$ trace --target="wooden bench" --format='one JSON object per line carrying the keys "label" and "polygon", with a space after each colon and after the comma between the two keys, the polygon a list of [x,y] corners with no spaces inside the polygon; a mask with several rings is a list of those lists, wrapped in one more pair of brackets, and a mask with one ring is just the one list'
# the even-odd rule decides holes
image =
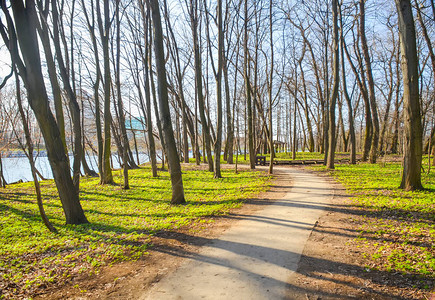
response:
{"label": "wooden bench", "polygon": [[266,156],[256,156],[256,165],[262,165],[262,166],[266,165]]}

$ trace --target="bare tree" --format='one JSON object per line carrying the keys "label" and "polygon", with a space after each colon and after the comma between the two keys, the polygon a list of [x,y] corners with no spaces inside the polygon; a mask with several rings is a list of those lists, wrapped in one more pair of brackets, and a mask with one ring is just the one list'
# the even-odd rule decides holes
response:
{"label": "bare tree", "polygon": [[115,59],[116,63],[115,67],[116,69],[116,77],[115,82],[117,98],[117,102],[119,113],[119,125],[121,132],[122,149],[123,171],[123,179],[124,179],[122,187],[124,189],[130,189],[128,176],[129,160],[128,155],[129,143],[125,123],[125,114],[123,102],[121,92],[121,83],[120,76],[121,70],[120,66],[121,54],[121,31],[120,8],[120,0],[115,0],[115,15],[116,37],[116,55]]}
{"label": "bare tree", "polygon": [[163,42],[163,36],[159,5],[158,0],[151,0],[149,1],[152,14],[154,37],[154,47],[155,51],[158,89],[160,115],[163,129],[169,168],[172,186],[172,204],[181,204],[185,202],[181,168],[176,147],[171,121],[171,117],[169,108],[168,95],[166,76],[165,60]]}
{"label": "bare tree", "polygon": [[[0,4],[6,19],[6,26],[0,18],[0,33],[11,55],[13,62],[17,67],[26,87],[28,94],[29,104],[34,112],[42,132],[47,150],[49,160],[53,173],[54,178],[65,215],[67,224],[79,224],[88,222],[85,216],[79,200],[79,196],[69,172],[68,162],[58,126],[54,117],[49,107],[48,97],[42,73],[37,34],[36,30],[37,26],[37,18],[35,2],[30,0],[24,4],[22,0],[12,1],[11,8],[14,16],[13,20],[10,14],[9,8],[4,0]],[[20,50],[22,57],[19,55]],[[18,49],[18,42],[20,46]]]}
{"label": "bare tree", "polygon": [[368,85],[369,99],[373,128],[373,130],[371,142],[370,155],[369,159],[371,163],[376,163],[377,153],[379,141],[379,121],[375,93],[375,86],[372,72],[371,59],[369,53],[366,35],[365,30],[365,4],[366,0],[360,0],[360,24],[359,33],[361,38],[361,42],[365,64],[366,68],[365,69]]}
{"label": "bare tree", "polygon": [[339,9],[340,31],[341,64],[342,78],[342,88],[343,92],[348,108],[349,135],[350,141],[350,163],[355,165],[356,161],[356,140],[354,123],[354,119],[352,103],[351,99],[348,92],[347,86],[345,66],[344,55],[344,46],[345,40],[344,42],[343,24],[343,20],[341,6]]}
{"label": "bare tree", "polygon": [[109,50],[109,34],[111,26],[111,17],[109,9],[109,0],[104,0],[103,15],[104,13],[104,22],[103,22],[101,10],[99,1],[97,1],[97,16],[98,24],[102,45],[103,51],[104,73],[103,77],[104,91],[104,131],[103,146],[102,165],[100,177],[100,184],[113,184],[113,177],[110,163],[111,153],[111,125],[112,119],[110,107],[111,87],[110,61]]}
{"label": "bare tree", "polygon": [[103,140],[102,130],[101,123],[101,112],[100,97],[99,93],[100,85],[102,74],[100,66],[100,61],[99,54],[98,43],[96,35],[96,23],[94,11],[94,4],[93,0],[90,1],[90,7],[91,16],[89,16],[84,0],[81,0],[82,6],[82,10],[85,17],[86,22],[92,44],[92,48],[95,62],[95,79],[93,83],[93,92],[95,108],[95,121],[97,140],[98,149],[97,153],[98,157],[98,167],[100,179],[100,183],[102,181],[103,171],[103,147],[104,149]]}
{"label": "bare tree", "polygon": [[[255,154],[253,136],[252,111],[251,89],[250,76],[249,49],[248,51],[248,21],[249,17],[248,12],[248,0],[245,0],[244,9],[244,79],[245,85],[246,103],[248,130],[249,155],[250,161],[250,168],[255,170],[255,158],[256,160]],[[246,145],[246,138],[245,143]]]}
{"label": "bare tree", "polygon": [[[67,70],[67,63],[65,63],[62,52],[59,32],[64,32],[64,30],[59,23],[58,9],[56,1],[51,2],[51,3],[54,32],[54,45],[56,53],[56,56],[64,88],[66,91],[68,99],[68,104],[72,119],[74,138],[74,144],[73,151],[74,155],[73,168],[73,181],[78,192],[79,191],[80,169],[81,162],[83,153],[81,131],[80,111],[76,95]],[[63,47],[66,48],[65,42]],[[67,53],[63,54],[67,56]]]}
{"label": "bare tree", "polygon": [[[58,233],[56,229],[51,223],[46,215],[42,200],[42,196],[41,189],[37,176],[37,172],[33,155],[33,142],[31,138],[30,130],[28,124],[28,119],[24,111],[22,104],[21,90],[19,77],[17,72],[15,70],[16,92],[16,98],[23,127],[27,148],[27,152],[25,152],[30,164],[32,176],[35,188],[36,195],[38,207],[41,217],[44,223],[48,230],[54,233]],[[16,132],[18,140],[18,134]]]}
{"label": "bare tree", "polygon": [[329,119],[329,144],[328,142],[329,147],[327,161],[327,169],[335,169],[334,163],[335,157],[336,135],[335,130],[336,130],[335,111],[336,102],[338,97],[339,79],[339,44],[338,21],[338,0],[333,0],[332,3],[333,25],[333,75],[334,77],[332,95],[330,100]]}

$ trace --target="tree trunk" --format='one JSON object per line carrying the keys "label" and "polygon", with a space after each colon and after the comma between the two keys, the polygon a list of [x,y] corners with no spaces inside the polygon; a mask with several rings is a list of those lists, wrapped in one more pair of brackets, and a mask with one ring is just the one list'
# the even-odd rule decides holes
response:
{"label": "tree trunk", "polygon": [[109,34],[111,22],[109,12],[109,0],[104,0],[104,25],[101,18],[102,14],[101,13],[99,1],[97,1],[97,12],[100,34],[102,41],[104,69],[104,133],[103,144],[102,167],[102,173],[100,177],[100,184],[113,184],[113,179],[110,161],[111,157],[111,128],[110,128],[112,119],[110,107],[111,87],[110,61],[109,50]]}
{"label": "tree trunk", "polygon": [[[161,170],[165,170],[165,157],[167,153],[164,135],[162,127],[162,123],[159,114],[156,91],[152,67],[153,66],[152,61],[152,47],[153,41],[152,34],[149,34],[148,53],[148,63],[149,81],[153,98],[153,102],[155,117],[160,139],[160,141],[162,148],[162,162]],[[151,22],[149,22],[149,32],[152,33],[151,26]],[[148,9],[149,11],[149,6]]]}
{"label": "tree trunk", "polygon": [[151,7],[154,36],[154,42],[158,88],[160,114],[166,147],[172,186],[172,204],[180,204],[185,203],[184,192],[181,169],[175,142],[171,121],[171,116],[169,106],[167,86],[164,50],[163,43],[163,35],[158,0],[150,0],[149,2]]}
{"label": "tree trunk", "polygon": [[376,163],[378,146],[379,142],[379,121],[376,102],[375,93],[374,81],[372,73],[371,61],[368,48],[367,41],[365,33],[365,0],[360,0],[360,30],[361,42],[366,69],[366,73],[367,77],[369,94],[369,100],[371,112],[372,124],[372,129],[373,129],[371,142],[370,153],[369,159],[370,163]]}
{"label": "tree trunk", "polygon": [[95,18],[92,12],[92,19],[90,19],[85,6],[84,0],[82,0],[82,8],[84,13],[91,39],[96,68],[95,81],[93,84],[93,90],[95,106],[95,120],[97,140],[98,150],[98,169],[100,178],[100,182],[102,181],[103,171],[102,172],[103,164],[103,140],[101,122],[101,111],[99,91],[100,81],[102,76],[101,75],[100,62],[97,41],[95,34]]}
{"label": "tree trunk", "polygon": [[339,45],[338,22],[338,0],[332,0],[333,26],[333,76],[334,78],[332,94],[330,102],[329,117],[329,140],[328,145],[329,145],[327,161],[327,169],[334,169],[335,167],[334,163],[335,157],[336,137],[335,108],[336,104],[338,95],[339,81]]}
{"label": "tree trunk", "polygon": [[200,46],[198,38],[198,24],[199,20],[198,15],[197,0],[193,0],[190,9],[191,27],[192,31],[194,52],[195,74],[195,80],[198,102],[198,107],[200,115],[201,124],[204,137],[203,143],[204,143],[207,154],[207,160],[210,173],[214,171],[214,169],[211,148],[211,140],[210,131],[205,113],[205,108],[203,91],[202,78],[202,64],[200,50]]}
{"label": "tree trunk", "polygon": [[305,73],[303,69],[302,62],[302,60],[299,65],[301,72],[301,78],[303,85],[303,89],[304,93],[303,95],[305,108],[304,106],[304,111],[307,124],[308,136],[308,148],[309,152],[314,152],[315,148],[315,144],[314,139],[313,132],[310,115],[309,111],[308,98],[306,83],[305,78]]}
{"label": "tree trunk", "polygon": [[222,13],[222,0],[218,0],[217,4],[218,36],[218,67],[216,79],[217,99],[217,125],[216,138],[214,152],[214,178],[222,178],[220,167],[220,163],[222,143],[222,125],[223,121],[222,94],[222,75],[224,59],[224,49],[223,45],[224,41],[223,22]]}
{"label": "tree trunk", "polygon": [[361,56],[359,52],[358,43],[354,43],[355,52],[357,53],[358,61],[360,66],[359,71],[353,62],[344,40],[343,41],[343,48],[349,63],[356,78],[362,97],[364,101],[365,117],[365,130],[363,146],[363,150],[362,161],[367,161],[369,156],[371,146],[372,134],[372,122],[370,106],[366,83],[363,77],[361,79],[360,74],[364,72],[363,64],[360,56]]}
{"label": "tree trunk", "polygon": [[80,111],[76,95],[70,80],[67,70],[67,66],[64,61],[62,54],[59,33],[62,30],[59,26],[58,14],[56,1],[52,1],[52,12],[54,32],[54,43],[58,65],[65,90],[66,90],[68,97],[68,103],[72,119],[73,126],[74,140],[73,155],[74,153],[73,170],[73,181],[77,191],[79,191],[80,169],[83,154],[82,152],[83,148],[82,144],[80,115]]}
{"label": "tree trunk", "polygon": [[[68,153],[65,135],[65,125],[62,100],[61,91],[59,83],[57,76],[55,63],[54,61],[50,43],[49,30],[47,26],[46,20],[42,20],[42,22],[39,22],[37,27],[38,31],[44,50],[45,58],[46,56],[47,69],[51,85],[56,118],[60,132],[62,140],[64,144],[65,152]],[[48,10],[44,11],[44,18],[47,18]]]}
{"label": "tree trunk", "polygon": [[129,183],[129,178],[128,173],[129,163],[128,154],[129,142],[125,125],[125,115],[123,102],[121,94],[121,87],[120,74],[121,70],[120,65],[121,51],[121,47],[120,43],[121,37],[120,30],[121,24],[119,14],[119,0],[117,0],[115,7],[115,15],[116,37],[116,55],[115,59],[116,63],[116,83],[115,81],[117,96],[117,101],[119,113],[119,123],[120,128],[121,140],[123,145],[122,149],[123,173],[123,179],[124,179],[122,187],[125,190],[130,188]]}
{"label": "tree trunk", "polygon": [[[433,47],[433,41],[431,41],[428,33],[426,25],[424,23],[422,16],[420,5],[417,1],[418,0],[414,0],[416,10],[417,14],[417,19],[419,22],[420,26],[422,30],[421,31],[426,42],[428,48],[429,56],[431,60],[432,68],[432,73],[434,81],[435,83],[435,53]],[[432,5],[433,13],[435,14],[435,9],[433,4],[433,0],[432,1]],[[435,21],[435,15],[433,17],[433,21]]]}
{"label": "tree trunk", "polygon": [[231,110],[230,88],[229,86],[228,63],[226,58],[224,56],[224,78],[225,86],[226,108],[227,131],[227,134],[226,147],[225,147],[227,155],[227,160],[228,164],[233,164],[234,132],[233,123],[234,121],[232,117]]}
{"label": "tree trunk", "polygon": [[7,183],[4,177],[3,170],[2,158],[1,155],[2,155],[0,152],[0,186],[1,188],[5,188],[7,184]]}
{"label": "tree trunk", "polygon": [[[1,6],[8,22],[8,28],[1,24],[1,33],[5,43],[8,47],[14,63],[18,68],[27,90],[29,99],[29,104],[34,112],[44,138],[49,161],[65,215],[67,224],[80,224],[88,222],[85,216],[79,200],[79,196],[76,190],[70,174],[69,166],[58,126],[52,113],[49,107],[48,97],[43,78],[39,53],[38,40],[36,32],[37,20],[35,4],[32,0],[26,1],[26,6],[21,0],[11,2],[15,23],[13,21],[11,17],[4,1],[1,2]],[[19,43],[23,61],[19,57],[17,40]],[[9,31],[9,41],[6,33],[5,28]]]}
{"label": "tree trunk", "polygon": [[[147,132],[146,137],[148,144],[149,152],[149,156],[151,164],[152,176],[157,177],[158,176],[157,167],[156,151],[155,142],[153,132],[151,106],[150,79],[150,72],[148,63],[149,61],[149,55],[151,55],[151,48],[149,44],[149,34],[150,36],[149,26],[150,20],[148,11],[145,10],[145,5],[143,1],[139,0],[139,4],[141,13],[143,28],[144,31],[143,36],[145,46],[141,53],[143,68],[144,91],[145,93],[145,102],[144,104],[140,87],[138,87],[140,95],[140,102],[143,114],[144,114],[145,118]],[[136,64],[137,70],[139,70],[139,66]],[[160,133],[160,127],[159,130]]]}
{"label": "tree trunk", "polygon": [[398,13],[399,28],[401,52],[402,57],[401,62],[403,78],[404,120],[404,148],[403,171],[402,181],[400,187],[405,190],[418,190],[422,189],[421,176],[422,152],[422,130],[420,106],[418,79],[418,63],[415,28],[410,0],[395,0]]}
{"label": "tree trunk", "polygon": [[340,24],[341,56],[342,84],[343,92],[348,108],[349,135],[351,148],[350,149],[350,164],[356,164],[356,138],[355,133],[354,120],[352,102],[347,89],[346,74],[344,58],[344,44],[345,42],[343,34],[343,24],[342,20],[341,7],[339,11],[340,17]]}
{"label": "tree trunk", "polygon": [[[31,139],[30,131],[24,111],[22,106],[21,91],[19,78],[17,72],[15,72],[16,84],[16,98],[20,115],[21,117],[23,128],[24,133],[28,150],[28,154],[27,155],[31,169],[32,176],[35,188],[36,195],[38,207],[41,217],[44,223],[48,230],[54,233],[58,232],[54,226],[52,225],[47,216],[43,205],[40,185],[37,177],[35,164],[33,156],[33,143]],[[1,156],[0,158],[0,169],[1,167]]]}
{"label": "tree trunk", "polygon": [[273,2],[274,1],[270,0],[269,5],[269,32],[271,56],[270,57],[270,69],[268,89],[269,103],[269,139],[270,157],[269,170],[269,174],[273,174],[273,168],[275,152],[273,138],[273,130],[272,121],[273,113],[272,115],[273,103],[273,96],[272,92],[273,88],[273,80],[274,60],[274,56],[273,33],[273,17],[272,19],[273,14],[272,7]]}
{"label": "tree trunk", "polygon": [[[244,9],[244,70],[245,90],[246,100],[247,122],[248,132],[248,136],[250,164],[250,169],[255,169],[255,159],[256,159],[254,151],[253,133],[252,114],[251,88],[250,81],[249,76],[250,78],[249,71],[249,62],[248,55],[249,57],[248,46],[248,0],[245,0]],[[246,145],[246,136],[245,138],[245,147]]]}

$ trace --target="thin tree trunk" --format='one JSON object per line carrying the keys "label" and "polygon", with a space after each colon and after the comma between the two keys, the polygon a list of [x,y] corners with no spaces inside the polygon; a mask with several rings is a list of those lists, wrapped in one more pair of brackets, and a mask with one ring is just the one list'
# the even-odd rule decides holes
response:
{"label": "thin tree trunk", "polygon": [[272,5],[274,1],[270,0],[269,7],[269,27],[270,49],[271,53],[270,60],[270,65],[269,84],[268,88],[269,104],[269,139],[270,155],[269,174],[273,174],[273,168],[275,152],[273,138],[273,129],[272,122],[273,96],[272,92],[273,86],[273,82],[274,60],[274,56],[273,33],[273,17],[272,19],[273,14]]}
{"label": "thin tree trunk", "polygon": [[[245,0],[244,9],[244,57],[244,77],[245,83],[246,105],[248,129],[249,148],[250,166],[251,169],[255,169],[255,159],[256,159],[254,151],[253,132],[252,115],[251,90],[249,70],[249,62],[248,55],[249,57],[248,44],[248,0]],[[246,146],[246,136],[245,138],[245,148]],[[245,150],[245,156],[246,152]],[[246,155],[245,159],[246,160]]]}
{"label": "thin tree trunk", "polygon": [[217,127],[215,144],[214,153],[214,178],[222,178],[220,166],[221,151],[222,145],[222,126],[223,120],[222,113],[223,115],[222,102],[222,75],[224,59],[224,45],[223,47],[224,39],[223,27],[222,8],[222,0],[218,0],[217,4],[218,36],[218,67],[216,79],[217,99]]}
{"label": "thin tree trunk", "polygon": [[[163,129],[158,107],[156,90],[153,73],[152,66],[152,49],[153,39],[151,34],[149,34],[148,52],[148,61],[149,83],[150,83],[153,100],[154,111],[155,115],[157,128],[159,133],[160,141],[162,148],[162,161],[161,170],[165,170],[165,157],[167,154],[166,146]],[[149,32],[151,33],[151,22],[149,22]]]}
{"label": "thin tree trunk", "polygon": [[116,65],[116,83],[115,81],[117,96],[117,101],[119,113],[119,124],[121,132],[121,139],[123,146],[122,150],[123,170],[123,179],[124,179],[122,187],[125,190],[130,188],[129,183],[128,169],[129,167],[128,151],[129,145],[125,123],[125,114],[123,102],[121,94],[121,85],[120,76],[121,68],[120,70],[121,47],[120,43],[121,37],[120,30],[121,24],[119,14],[119,6],[120,0],[116,0],[115,11],[116,38],[116,59],[115,57]]}
{"label": "thin tree trunk", "polygon": [[360,77],[360,74],[364,72],[363,64],[360,58],[358,47],[358,43],[355,43],[354,47],[358,57],[359,58],[360,70],[357,69],[353,62],[346,45],[346,43],[343,39],[343,48],[349,63],[356,78],[362,97],[364,101],[365,117],[365,131],[363,145],[363,150],[362,161],[367,161],[369,156],[371,146],[372,136],[372,123],[371,112],[368,94],[366,84],[364,79]]}
{"label": "thin tree trunk", "polygon": [[345,68],[344,53],[344,44],[345,42],[343,34],[343,22],[342,18],[341,7],[339,11],[340,17],[340,30],[341,60],[342,82],[343,93],[348,107],[349,136],[351,148],[350,149],[350,164],[356,164],[356,139],[354,123],[353,109],[352,102],[347,89],[346,72]]}
{"label": "thin tree trunk", "polygon": [[226,160],[229,164],[233,164],[234,132],[233,123],[234,121],[232,117],[231,110],[230,88],[229,86],[228,63],[228,62],[225,56],[224,57],[224,79],[225,87],[226,109],[227,130],[227,134],[226,147],[225,147],[227,155]]}
{"label": "thin tree trunk", "polygon": [[83,150],[81,133],[80,111],[75,92],[71,84],[67,69],[67,65],[64,61],[62,54],[60,42],[59,31],[61,31],[59,27],[58,14],[56,1],[52,1],[52,12],[54,32],[54,43],[58,65],[63,83],[68,96],[68,103],[72,119],[73,126],[74,140],[73,155],[74,153],[73,170],[73,181],[78,194],[79,189],[80,173],[81,160],[83,155],[82,150]]}
{"label": "thin tree trunk", "polygon": [[370,163],[376,163],[378,146],[379,142],[379,121],[375,93],[374,81],[372,73],[371,61],[368,48],[367,41],[365,33],[365,0],[360,0],[360,30],[361,42],[366,69],[367,80],[368,82],[369,100],[371,112],[372,124],[372,129],[373,129],[371,142],[370,153],[369,159]]}
{"label": "thin tree trunk", "polygon": [[336,141],[336,131],[335,108],[338,96],[339,80],[339,44],[338,21],[338,0],[333,0],[332,3],[333,25],[333,81],[334,79],[332,94],[330,102],[329,117],[329,139],[328,146],[329,144],[327,163],[327,169],[334,169]]}
{"label": "thin tree trunk", "polygon": [[204,138],[203,142],[207,153],[207,160],[210,173],[214,171],[214,169],[211,148],[211,140],[210,131],[205,113],[205,108],[203,91],[202,78],[202,64],[200,50],[200,46],[198,38],[198,24],[199,20],[198,15],[198,4],[197,0],[193,0],[191,4],[190,10],[191,26],[192,31],[194,52],[195,74],[195,78],[196,88],[198,100],[198,107],[200,115],[202,129]]}
{"label": "thin tree trunk", "polygon": [[[58,232],[54,226],[51,223],[46,215],[42,200],[42,195],[40,185],[37,177],[35,163],[33,157],[33,143],[31,139],[31,136],[27,121],[22,105],[20,82],[17,72],[15,72],[16,86],[16,98],[21,119],[25,136],[28,152],[27,156],[31,167],[31,171],[34,184],[39,212],[44,223],[48,230],[54,233]],[[1,157],[0,159],[0,168],[1,166]]]}
{"label": "thin tree trunk", "polygon": [[[304,106],[304,111],[307,124],[308,136],[308,148],[309,152],[314,152],[315,145],[312,127],[311,120],[309,112],[308,97],[306,83],[305,79],[305,75],[302,64],[302,60],[301,60],[299,65],[301,72],[301,78],[303,85],[303,89],[304,93],[303,95],[305,108]],[[304,48],[303,52],[305,52]],[[304,47],[305,48],[305,44]]]}
{"label": "thin tree trunk", "polygon": [[[87,12],[86,7],[84,0],[82,0],[82,8],[84,13],[91,39],[96,69],[95,81],[93,85],[93,90],[95,106],[95,120],[96,130],[98,149],[98,169],[100,178],[100,182],[102,181],[103,171],[102,172],[103,160],[103,140],[101,122],[101,111],[99,91],[101,76],[99,53],[95,33],[95,20],[94,13],[92,13],[92,20],[90,20]],[[91,2],[91,11],[93,11],[93,2]]]}
{"label": "thin tree trunk", "polygon": [[[141,104],[144,115],[146,118],[147,138],[149,151],[149,155],[151,163],[152,174],[153,178],[158,176],[157,167],[156,151],[155,142],[153,134],[151,107],[150,80],[150,71],[148,63],[151,49],[149,45],[149,39],[148,41],[149,33],[149,15],[150,14],[146,13],[145,6],[142,0],[138,0],[141,12],[144,34],[143,38],[145,43],[145,48],[142,55],[142,60],[144,69],[143,72],[144,81],[145,101],[145,105],[143,105],[143,98]],[[161,131],[159,127],[159,133]]]}
{"label": "thin tree trunk", "polygon": [[102,168],[102,174],[100,177],[100,184],[113,184],[113,179],[110,161],[111,157],[111,128],[110,128],[112,119],[110,107],[111,87],[110,61],[109,50],[109,33],[110,29],[109,0],[104,0],[104,24],[101,18],[102,14],[101,13],[99,1],[97,1],[97,15],[99,26],[100,34],[102,41],[104,68],[104,132],[103,145]]}
{"label": "thin tree trunk", "polygon": [[49,30],[46,22],[49,10],[43,10],[39,8],[44,19],[38,23],[37,29],[43,46],[47,65],[47,69],[51,85],[56,118],[61,135],[62,140],[64,144],[65,152],[68,153],[65,135],[65,122],[64,117],[62,100],[61,91],[59,83],[56,72],[56,68],[54,60],[50,43]]}
{"label": "thin tree trunk", "polygon": [[160,13],[158,0],[149,0],[152,16],[154,36],[154,45],[155,51],[157,76],[160,114],[162,122],[162,126],[164,133],[164,137],[166,146],[168,162],[170,172],[172,187],[172,195],[171,204],[180,204],[185,203],[184,192],[181,169],[175,142],[171,121],[171,116],[169,106],[167,86],[165,62],[163,42],[163,36]]}

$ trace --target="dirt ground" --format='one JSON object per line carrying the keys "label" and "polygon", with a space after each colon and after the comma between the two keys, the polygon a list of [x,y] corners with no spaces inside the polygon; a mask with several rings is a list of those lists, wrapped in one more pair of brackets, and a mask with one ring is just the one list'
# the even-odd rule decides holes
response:
{"label": "dirt ground", "polygon": [[[305,247],[298,271],[289,281],[289,299],[431,299],[435,300],[434,294],[414,288],[416,279],[399,274],[373,271],[364,267],[369,263],[362,255],[362,251],[354,240],[358,234],[357,228],[364,212],[351,206],[342,186],[329,179],[335,188],[335,194],[331,206],[318,221]],[[280,198],[291,189],[291,182],[282,175],[277,175],[270,190],[249,201],[241,208],[234,210],[225,217],[213,218],[213,222],[169,232],[161,232],[152,238],[152,247],[149,255],[135,262],[126,262],[103,268],[98,276],[73,278],[68,285],[45,290],[43,294],[36,296],[35,299],[136,299],[154,283],[177,268],[185,258],[195,255],[200,247],[221,234],[238,220],[238,215],[252,214],[264,205]]]}
{"label": "dirt ground", "polygon": [[366,247],[362,249],[360,244],[356,240],[359,234],[359,227],[363,221],[362,216],[367,215],[366,211],[358,209],[350,204],[350,199],[343,186],[334,181],[331,177],[326,177],[334,187],[334,195],[331,206],[318,221],[304,249],[297,273],[289,284],[291,299],[426,299],[435,300],[435,293],[414,287],[420,285],[434,286],[433,279],[421,284],[422,279],[397,273],[378,271],[365,267],[370,264],[369,259],[364,257],[363,252],[369,255],[375,252],[374,248]]}

